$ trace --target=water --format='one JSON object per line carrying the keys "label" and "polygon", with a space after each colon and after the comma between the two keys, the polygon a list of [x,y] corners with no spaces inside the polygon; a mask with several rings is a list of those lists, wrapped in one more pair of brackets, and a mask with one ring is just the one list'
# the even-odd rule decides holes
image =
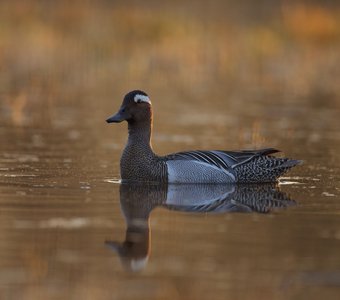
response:
{"label": "water", "polygon": [[[339,139],[328,134],[321,135],[313,147],[306,147],[298,137],[290,144],[283,139],[282,143],[287,153],[305,161],[304,165],[295,169],[282,179],[278,187],[291,201],[279,200],[281,208],[265,213],[259,208],[260,213],[228,212],[229,208],[205,213],[205,199],[222,199],[233,193],[233,189],[204,193],[199,190],[201,208],[192,208],[193,202],[188,192],[170,192],[174,207],[165,205],[169,192],[163,191],[137,190],[137,198],[132,186],[130,193],[119,182],[119,157],[126,134],[124,125],[110,127],[104,123],[103,115],[101,129],[106,135],[100,140],[94,130],[74,127],[62,129],[2,126],[0,167],[1,243],[1,299],[204,299],[213,294],[215,299],[238,298],[304,299],[335,298],[340,286],[339,174],[338,159]],[[170,134],[171,128],[160,131],[156,126],[154,144],[159,152],[199,147],[201,142],[228,146],[223,135],[197,132],[189,133],[189,126],[184,128],[185,133]],[[245,193],[244,200],[258,196],[258,206],[267,205],[256,186]],[[117,252],[126,238],[128,252]],[[241,211],[253,210],[241,205]],[[238,205],[238,197],[233,197],[234,204]],[[206,120],[204,124],[195,126],[207,126],[210,121]],[[131,209],[127,205],[141,205]],[[273,141],[281,139],[274,134]],[[174,118],[178,111],[173,111]],[[192,190],[197,193],[198,187]]]}
{"label": "water", "polygon": [[[6,76],[1,75],[0,104],[0,299],[225,299],[337,299],[340,294],[340,158],[339,88],[337,36],[332,30],[336,17],[331,6],[272,6],[269,2],[256,7],[230,4],[227,16],[220,13],[226,8],[201,5],[180,14],[178,8],[169,4],[165,15],[158,13],[163,9],[154,4],[146,12],[134,4],[112,6],[68,3],[37,5],[28,1],[26,5],[1,4],[3,58]],[[192,186],[188,189],[170,187],[121,185],[119,179],[119,159],[127,136],[126,124],[107,125],[104,120],[117,110],[124,93],[135,88],[145,89],[150,95],[154,109],[153,148],[159,154],[192,149],[227,149],[274,147],[283,150],[288,157],[304,160],[304,164],[290,171],[277,186],[223,187]],[[311,18],[318,27],[309,26]],[[308,11],[308,22],[303,18]]]}

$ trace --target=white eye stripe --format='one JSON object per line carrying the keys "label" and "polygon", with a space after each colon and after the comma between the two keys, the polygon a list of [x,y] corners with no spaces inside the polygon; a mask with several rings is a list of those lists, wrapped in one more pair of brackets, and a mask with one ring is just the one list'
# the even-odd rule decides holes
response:
{"label": "white eye stripe", "polygon": [[150,104],[151,106],[151,102],[148,96],[143,95],[139,94],[137,94],[136,96],[135,94],[134,101],[136,103],[141,102],[145,102]]}

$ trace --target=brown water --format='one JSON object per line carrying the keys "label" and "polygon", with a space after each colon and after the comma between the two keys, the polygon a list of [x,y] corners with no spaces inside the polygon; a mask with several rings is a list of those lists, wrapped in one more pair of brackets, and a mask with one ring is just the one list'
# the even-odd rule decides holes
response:
{"label": "brown water", "polygon": [[[338,6],[271,6],[265,0],[261,10],[232,5],[227,16],[220,13],[226,7],[198,6],[192,10],[188,4],[184,12],[168,4],[166,14],[155,4],[141,13],[136,3],[111,7],[61,3],[55,7],[51,4],[40,7],[32,3],[27,5],[2,4],[2,67],[9,72],[1,76],[0,123],[0,299],[306,299],[338,299],[340,291],[340,110],[338,33],[331,31],[338,12]],[[304,164],[289,172],[277,187],[289,200],[273,204],[250,201],[262,193],[254,187],[233,203],[256,212],[200,212],[166,205],[167,191],[154,189],[128,190],[119,184],[119,158],[127,136],[126,124],[108,126],[104,120],[118,109],[124,93],[133,88],[143,88],[150,94],[155,114],[153,145],[158,154],[190,149],[226,149],[274,147],[284,150],[286,156],[304,160]],[[304,23],[305,9],[317,24],[314,29]],[[269,213],[256,213],[263,205]],[[244,24],[238,16],[248,16]],[[203,15],[209,22],[201,23]]]}

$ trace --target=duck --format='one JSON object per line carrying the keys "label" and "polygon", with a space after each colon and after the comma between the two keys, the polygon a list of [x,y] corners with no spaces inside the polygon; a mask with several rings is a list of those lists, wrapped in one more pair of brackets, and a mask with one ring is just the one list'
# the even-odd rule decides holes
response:
{"label": "duck", "polygon": [[238,150],[234,151],[218,150],[202,150],[184,151],[161,156],[154,153],[151,142],[153,125],[153,117],[152,104],[148,95],[143,90],[133,90],[126,94],[117,113],[107,119],[106,123],[119,123],[124,121],[128,122],[128,139],[120,160],[120,173],[122,182],[150,182],[178,184],[199,183],[208,184],[277,182],[279,178],[291,168],[302,163],[302,161],[283,157],[277,157],[272,155],[281,151],[274,148],[268,148],[252,150]]}

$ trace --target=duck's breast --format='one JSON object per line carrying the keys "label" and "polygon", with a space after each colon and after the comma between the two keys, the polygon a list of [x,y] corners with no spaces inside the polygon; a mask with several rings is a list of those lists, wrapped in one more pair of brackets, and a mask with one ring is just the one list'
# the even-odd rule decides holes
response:
{"label": "duck's breast", "polygon": [[202,162],[193,160],[169,160],[165,163],[167,164],[168,180],[169,183],[226,183],[235,182],[235,176],[230,172],[226,170],[207,163]]}

